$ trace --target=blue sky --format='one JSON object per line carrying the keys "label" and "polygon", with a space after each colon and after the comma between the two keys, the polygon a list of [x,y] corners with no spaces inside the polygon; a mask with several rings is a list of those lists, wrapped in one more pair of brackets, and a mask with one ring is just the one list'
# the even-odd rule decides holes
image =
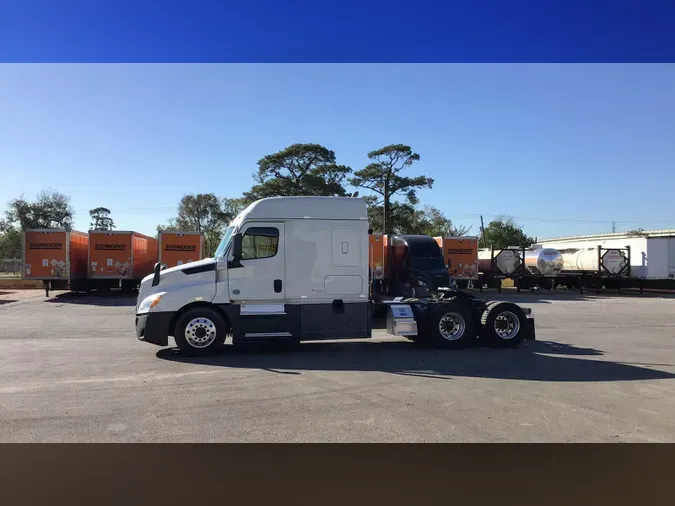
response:
{"label": "blue sky", "polygon": [[672,193],[675,181],[675,65],[625,64],[206,64],[0,65],[0,209],[19,193],[31,198],[46,186],[69,194],[77,212],[75,228],[87,230],[90,207],[109,206],[118,227],[153,234],[156,226],[172,217],[180,197],[185,193],[212,192],[224,197],[235,197],[250,187],[258,159],[296,142],[318,142],[335,151],[339,163],[358,169],[368,163],[367,152],[392,143],[406,143],[422,156],[409,175],[425,174],[436,179],[434,189],[421,192],[422,202],[438,207],[457,223],[478,228],[478,216],[513,215],[530,235],[542,237],[610,230],[614,220],[618,229],[675,227]]}

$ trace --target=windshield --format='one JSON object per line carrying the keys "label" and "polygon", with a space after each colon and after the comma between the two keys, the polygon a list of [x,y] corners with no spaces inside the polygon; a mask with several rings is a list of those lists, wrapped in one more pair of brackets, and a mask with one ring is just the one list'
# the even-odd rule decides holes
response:
{"label": "windshield", "polygon": [[218,258],[223,257],[230,243],[235,227],[230,225],[226,230],[218,247],[213,257]]}
{"label": "windshield", "polygon": [[428,271],[445,270],[445,265],[442,257],[413,257],[410,264],[412,268],[418,269],[422,271]]}
{"label": "windshield", "polygon": [[442,259],[442,253],[440,249],[436,243],[424,243],[420,244],[415,244],[411,245],[410,249],[410,253],[413,258],[426,259],[438,258]]}
{"label": "windshield", "polygon": [[444,269],[444,261],[441,250],[435,243],[424,243],[422,244],[415,244],[410,247],[411,265],[414,268],[422,270],[429,270]]}

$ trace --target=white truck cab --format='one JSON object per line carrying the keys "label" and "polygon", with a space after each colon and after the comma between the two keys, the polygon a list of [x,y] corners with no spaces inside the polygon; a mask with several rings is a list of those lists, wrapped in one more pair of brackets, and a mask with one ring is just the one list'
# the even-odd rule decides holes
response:
{"label": "white truck cab", "polygon": [[[296,340],[371,338],[371,301],[369,271],[369,234],[366,202],[361,198],[335,197],[273,197],[254,202],[238,215],[227,228],[214,257],[167,269],[158,264],[154,273],[142,279],[136,309],[136,333],[139,340],[166,347],[172,335],[181,351],[190,354],[207,354],[219,349],[229,334],[236,341],[276,338]],[[390,332],[416,339],[421,318],[427,323],[438,318],[428,316],[429,301],[420,301],[410,304],[399,301],[388,312]],[[465,334],[471,334],[478,321],[466,305],[451,301],[447,303],[467,321],[457,326]],[[522,322],[516,321],[525,334],[526,312],[512,304],[506,303],[519,309]]]}

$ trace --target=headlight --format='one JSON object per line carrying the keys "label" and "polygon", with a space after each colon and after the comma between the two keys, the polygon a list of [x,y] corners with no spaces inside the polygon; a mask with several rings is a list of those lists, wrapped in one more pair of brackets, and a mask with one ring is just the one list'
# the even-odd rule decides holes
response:
{"label": "headlight", "polygon": [[147,313],[159,303],[162,297],[166,292],[162,292],[153,294],[145,298],[140,304],[137,311],[137,314]]}

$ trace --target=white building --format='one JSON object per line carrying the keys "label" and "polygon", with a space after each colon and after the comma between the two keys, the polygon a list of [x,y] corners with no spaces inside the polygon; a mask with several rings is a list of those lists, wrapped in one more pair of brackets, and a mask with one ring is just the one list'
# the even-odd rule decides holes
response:
{"label": "white building", "polygon": [[639,235],[631,235],[625,232],[561,237],[538,241],[542,246],[559,250],[588,249],[595,249],[599,246],[606,248],[625,248],[630,245],[631,269],[631,276],[652,279],[662,279],[675,278],[675,229],[666,229],[662,230],[649,230],[641,231]]}

